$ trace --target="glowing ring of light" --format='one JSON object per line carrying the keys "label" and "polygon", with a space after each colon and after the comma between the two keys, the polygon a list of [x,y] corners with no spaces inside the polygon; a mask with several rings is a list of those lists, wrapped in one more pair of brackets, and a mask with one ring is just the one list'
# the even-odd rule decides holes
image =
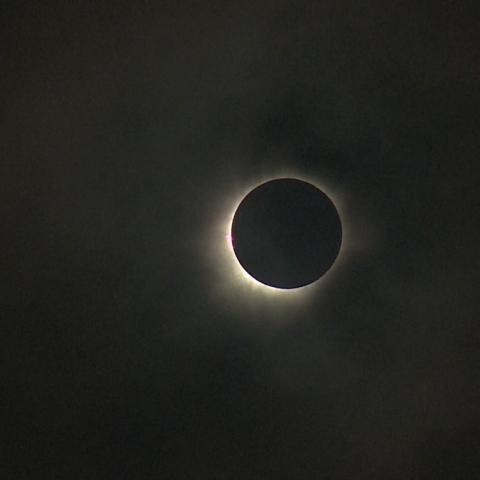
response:
{"label": "glowing ring of light", "polygon": [[[199,235],[201,244],[201,257],[203,276],[207,293],[211,294],[217,305],[221,305],[230,313],[244,314],[247,310],[256,313],[273,313],[277,318],[308,306],[311,301],[325,294],[331,286],[335,284],[351,253],[361,248],[359,236],[354,237],[353,230],[358,220],[355,213],[348,211],[349,194],[337,185],[308,176],[288,168],[284,168],[274,173],[265,173],[239,183],[237,176],[231,179],[231,187],[228,186],[228,178],[223,181],[217,194],[211,193],[208,206],[213,212],[212,221],[207,224],[205,230]],[[281,178],[296,178],[310,183],[326,193],[335,205],[342,223],[343,233],[341,248],[334,264],[327,273],[315,282],[302,288],[286,290],[268,286],[257,281],[244,270],[238,261],[229,240],[232,221],[238,205],[249,192],[262,183]],[[226,187],[228,194],[224,194]]]}

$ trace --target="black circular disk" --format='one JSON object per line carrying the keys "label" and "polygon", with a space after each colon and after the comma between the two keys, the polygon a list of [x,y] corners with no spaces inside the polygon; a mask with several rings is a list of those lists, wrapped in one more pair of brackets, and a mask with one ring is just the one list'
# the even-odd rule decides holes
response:
{"label": "black circular disk", "polygon": [[327,195],[311,184],[297,179],[286,178],[269,181],[252,190],[239,205],[233,219],[231,236],[235,254],[242,267],[253,277],[261,283],[277,288],[290,289],[301,287],[316,281],[328,271],[335,261],[340,249],[342,237],[342,228],[340,218],[334,205]]}

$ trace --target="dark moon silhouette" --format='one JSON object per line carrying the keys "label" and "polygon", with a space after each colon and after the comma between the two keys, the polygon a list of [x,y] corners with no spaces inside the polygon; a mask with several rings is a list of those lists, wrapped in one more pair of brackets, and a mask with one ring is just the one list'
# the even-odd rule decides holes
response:
{"label": "dark moon silhouette", "polygon": [[235,254],[242,267],[254,278],[263,284],[282,289],[298,288],[315,282],[329,270],[337,258],[340,249],[342,237],[342,228],[339,215],[334,205],[327,195],[311,184],[297,179],[286,178],[269,181],[257,187],[248,194],[239,205],[233,218],[231,236]]}

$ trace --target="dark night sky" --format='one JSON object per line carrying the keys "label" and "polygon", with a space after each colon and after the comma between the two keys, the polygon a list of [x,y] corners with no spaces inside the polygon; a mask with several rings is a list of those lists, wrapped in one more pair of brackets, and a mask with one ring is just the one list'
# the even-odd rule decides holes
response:
{"label": "dark night sky", "polygon": [[[477,1],[266,1],[128,2],[39,0],[3,2],[0,12],[0,113],[1,127],[0,202],[0,333],[1,479],[193,479],[200,480],[355,479],[474,479],[480,473],[480,350],[479,253],[480,6]],[[328,186],[339,202],[350,240],[336,271],[306,297],[275,297],[244,283],[219,251],[229,211],[241,193],[286,170]]]}

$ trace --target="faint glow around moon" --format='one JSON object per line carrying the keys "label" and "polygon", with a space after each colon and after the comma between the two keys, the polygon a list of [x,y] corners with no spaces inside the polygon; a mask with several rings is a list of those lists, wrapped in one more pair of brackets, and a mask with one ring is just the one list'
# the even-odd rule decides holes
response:
{"label": "faint glow around moon", "polygon": [[[204,264],[204,281],[210,283],[212,296],[230,312],[236,310],[242,314],[247,309],[256,313],[271,312],[277,317],[290,316],[294,311],[304,307],[312,300],[321,297],[341,278],[341,273],[351,253],[363,248],[362,239],[365,235],[354,235],[359,221],[354,212],[349,212],[349,195],[339,187],[288,169],[284,169],[273,173],[266,173],[243,183],[233,178],[230,185],[226,180],[219,191],[209,199],[209,205],[213,207],[212,219],[201,236],[202,242],[202,256]],[[231,232],[233,218],[239,204],[248,193],[261,184],[279,178],[294,178],[308,182],[320,189],[333,201],[342,222],[342,244],[335,263],[325,275],[312,284],[295,289],[282,289],[264,285],[249,275],[239,263],[234,253]]]}

